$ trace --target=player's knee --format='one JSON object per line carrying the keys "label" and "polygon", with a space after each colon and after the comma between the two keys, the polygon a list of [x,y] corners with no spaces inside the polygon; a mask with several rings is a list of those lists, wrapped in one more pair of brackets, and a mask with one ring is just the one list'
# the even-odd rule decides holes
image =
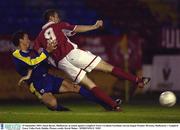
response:
{"label": "player's knee", "polygon": [[49,109],[54,110],[57,108],[57,102],[55,98],[47,98],[42,100],[43,102]]}
{"label": "player's knee", "polygon": [[78,93],[79,93],[80,89],[80,86],[78,85],[73,85],[73,92]]}
{"label": "player's knee", "polygon": [[112,71],[113,67],[113,66],[108,63],[104,61],[103,64],[104,72],[107,72],[108,73]]}
{"label": "player's knee", "polygon": [[57,107],[57,103],[56,99],[51,99],[48,104],[48,106],[52,108],[52,109],[56,109]]}
{"label": "player's knee", "polygon": [[86,86],[87,86],[88,89],[91,89],[97,85],[90,79],[85,75],[83,79],[82,79],[80,83]]}
{"label": "player's knee", "polygon": [[67,81],[63,83],[63,86],[67,92],[71,92],[78,93],[80,89],[80,86],[72,83],[73,82],[69,82]]}
{"label": "player's knee", "polygon": [[66,88],[69,92],[78,93],[80,89],[80,86],[72,83],[67,86],[66,87]]}
{"label": "player's knee", "polygon": [[100,70],[106,73],[108,73],[112,71],[113,67],[113,66],[106,62],[102,60],[101,61],[96,67],[97,70]]}

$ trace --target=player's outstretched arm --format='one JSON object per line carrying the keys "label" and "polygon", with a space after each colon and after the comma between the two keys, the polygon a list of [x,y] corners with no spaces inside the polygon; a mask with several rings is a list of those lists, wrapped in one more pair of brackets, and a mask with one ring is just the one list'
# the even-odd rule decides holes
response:
{"label": "player's outstretched arm", "polygon": [[95,24],[93,25],[77,25],[77,26],[74,31],[74,32],[78,33],[79,32],[85,32],[98,29],[99,28],[103,26],[103,21],[101,20],[97,20]]}

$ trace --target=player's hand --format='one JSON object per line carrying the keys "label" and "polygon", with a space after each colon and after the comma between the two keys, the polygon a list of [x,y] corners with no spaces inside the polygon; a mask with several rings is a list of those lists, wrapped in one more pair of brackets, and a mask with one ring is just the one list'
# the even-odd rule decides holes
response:
{"label": "player's hand", "polygon": [[24,80],[25,79],[21,78],[18,83],[19,88],[20,87],[23,86],[24,82]]}
{"label": "player's hand", "polygon": [[19,80],[18,85],[19,86],[24,86],[22,85],[26,82],[24,81],[30,79],[32,72],[32,70],[28,70],[28,74],[25,76],[24,76]]}
{"label": "player's hand", "polygon": [[25,80],[26,80],[30,79],[26,76],[23,77],[19,80],[18,85],[19,87],[24,86],[25,86],[24,83],[25,85]]}
{"label": "player's hand", "polygon": [[46,50],[50,53],[56,49],[57,47],[57,41],[55,40],[49,40],[47,44],[47,46]]}
{"label": "player's hand", "polygon": [[103,25],[103,21],[101,20],[97,20],[95,24],[94,25],[96,29],[102,27]]}

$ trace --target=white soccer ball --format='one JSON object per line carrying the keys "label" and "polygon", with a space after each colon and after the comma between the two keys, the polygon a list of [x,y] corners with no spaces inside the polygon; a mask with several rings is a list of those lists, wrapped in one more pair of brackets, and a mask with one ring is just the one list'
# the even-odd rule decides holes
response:
{"label": "white soccer ball", "polygon": [[159,98],[159,101],[162,106],[171,107],[174,105],[175,105],[176,101],[176,97],[174,93],[170,91],[166,91],[162,93],[161,94]]}

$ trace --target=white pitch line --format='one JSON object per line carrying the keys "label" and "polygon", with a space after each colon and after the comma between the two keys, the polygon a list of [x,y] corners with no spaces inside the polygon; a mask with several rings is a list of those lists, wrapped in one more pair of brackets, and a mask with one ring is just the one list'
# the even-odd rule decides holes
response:
{"label": "white pitch line", "polygon": [[[100,113],[94,112],[89,112],[85,113],[81,112],[83,113],[79,112],[81,113],[77,112],[58,112],[52,113],[54,112],[49,113],[41,112],[36,113],[30,112],[0,112],[0,116],[2,114],[10,114],[12,117],[12,114],[17,115],[42,115],[40,116],[47,115],[59,115],[63,114],[70,115],[79,115],[84,116],[82,115],[87,116],[108,116],[110,114],[114,116],[121,116],[123,113],[123,116],[127,116],[129,117],[133,116],[131,117],[138,116],[136,115],[138,114],[133,114],[129,115],[131,114],[126,115],[126,113],[122,112],[118,113],[120,112],[98,112]],[[143,114],[145,115],[138,115],[140,117],[148,117],[146,116],[151,117],[156,117],[152,114],[153,115],[149,115]],[[165,117],[171,117],[171,118],[179,116],[180,115],[166,115]],[[159,117],[163,117],[165,116],[158,116],[159,119]]]}

